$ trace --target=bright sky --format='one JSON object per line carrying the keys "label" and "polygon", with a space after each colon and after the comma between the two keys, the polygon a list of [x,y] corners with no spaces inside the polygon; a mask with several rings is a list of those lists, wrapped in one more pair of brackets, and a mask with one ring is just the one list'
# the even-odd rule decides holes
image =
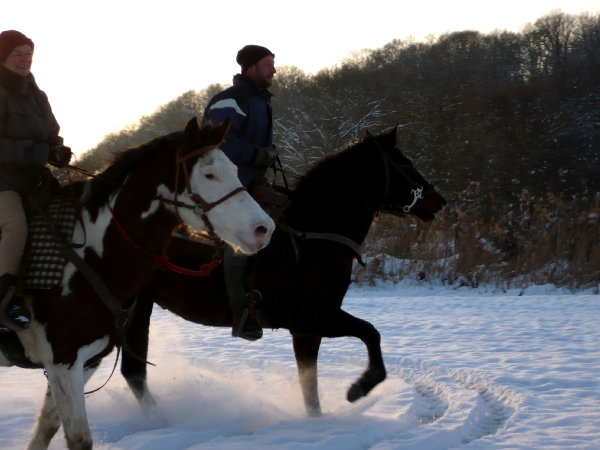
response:
{"label": "bright sky", "polygon": [[48,95],[65,141],[77,154],[93,148],[106,134],[117,131],[191,89],[200,90],[212,83],[229,83],[239,68],[235,62],[235,55],[242,46],[249,43],[264,45],[276,54],[276,65],[294,65],[310,73],[334,65],[353,51],[381,47],[392,40],[413,37],[417,40],[451,31],[476,30],[486,33],[496,29],[518,31],[525,25],[556,9],[572,14],[600,12],[600,0],[505,0],[499,3],[480,0],[414,0],[410,2],[383,0],[347,1],[308,0],[292,3],[288,1],[192,0],[15,0],[3,2],[0,18],[0,30],[18,29],[35,42],[33,72],[39,85]]}

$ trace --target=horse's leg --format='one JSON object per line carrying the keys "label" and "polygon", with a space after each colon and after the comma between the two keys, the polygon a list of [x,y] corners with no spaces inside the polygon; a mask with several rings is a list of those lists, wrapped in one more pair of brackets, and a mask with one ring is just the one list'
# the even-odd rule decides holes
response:
{"label": "horse's leg", "polygon": [[[47,449],[52,439],[55,435],[61,425],[61,421],[57,411],[51,391],[50,384],[48,384],[42,407],[41,407],[32,432],[32,437],[26,450],[38,450]],[[84,384],[93,374],[97,370],[98,364],[84,370]]]}
{"label": "horse's leg", "polygon": [[[91,376],[92,372],[84,374],[81,361],[77,361],[72,365],[60,364],[56,365],[50,364],[45,367],[49,383],[49,388],[59,417],[63,427],[68,448],[72,450],[90,450],[92,446],[92,439],[85,406],[84,390],[85,378]],[[56,412],[51,412],[48,397],[46,397],[40,416],[44,421],[52,420]],[[39,433],[52,430],[48,424],[44,423],[37,426]],[[37,431],[30,443],[30,448],[47,448],[45,447],[35,447],[33,439],[39,438]]]}
{"label": "horse's leg", "polygon": [[42,406],[38,414],[32,433],[32,437],[27,448],[29,450],[40,450],[47,449],[51,440],[59,429],[61,423],[57,412],[49,385],[48,385]]}
{"label": "horse's leg", "polygon": [[369,364],[364,373],[352,384],[347,393],[347,397],[348,401],[353,402],[366,395],[378,384],[386,378],[386,371],[383,360],[380,344],[380,334],[372,324],[362,319],[357,318],[342,310],[336,310],[335,314],[329,314],[320,317],[318,323],[315,324],[315,330],[321,330],[317,333],[328,338],[347,336],[353,336],[358,338],[364,342],[367,348]]}
{"label": "horse's leg", "polygon": [[299,380],[303,396],[306,411],[309,416],[321,416],[321,411],[318,390],[317,365],[318,353],[321,341],[321,337],[317,336],[307,336],[293,335],[293,346],[297,364],[299,376]]}
{"label": "horse's leg", "polygon": [[[147,358],[148,350],[150,319],[153,307],[153,303],[151,299],[147,298],[140,294],[137,300],[134,314],[129,321],[126,337],[129,348],[138,356],[143,359]],[[121,363],[121,372],[142,408],[146,415],[149,411],[156,403],[147,386],[147,381],[146,363],[137,358],[127,351],[123,351]]]}

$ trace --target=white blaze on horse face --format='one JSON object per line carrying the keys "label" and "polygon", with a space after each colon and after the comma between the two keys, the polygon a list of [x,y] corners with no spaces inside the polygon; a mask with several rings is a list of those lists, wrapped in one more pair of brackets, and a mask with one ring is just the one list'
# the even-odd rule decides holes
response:
{"label": "white blaze on horse face", "polygon": [[[273,221],[245,190],[237,193],[213,208],[206,214],[217,235],[238,250],[245,253],[255,253],[268,244],[275,226]],[[208,204],[219,200],[241,186],[240,182],[237,176],[237,168],[219,148],[210,151],[199,159],[190,172],[190,185],[193,192],[201,196]],[[206,226],[200,215],[192,209],[184,208],[178,208],[178,212],[183,221],[197,231],[206,231]],[[195,204],[185,190],[177,199],[191,205]]]}

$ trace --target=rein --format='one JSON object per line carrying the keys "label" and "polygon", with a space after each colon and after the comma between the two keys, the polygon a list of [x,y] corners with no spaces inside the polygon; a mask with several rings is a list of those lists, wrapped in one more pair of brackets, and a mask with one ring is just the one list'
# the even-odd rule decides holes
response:
{"label": "rein", "polygon": [[153,260],[153,269],[165,268],[174,272],[190,276],[205,277],[209,275],[221,262],[221,258],[214,258],[211,262],[201,265],[199,269],[197,270],[188,269],[174,264],[170,262],[168,257],[164,251],[158,255],[149,252],[134,241],[118,219],[112,207],[107,200],[106,204],[113,218],[114,222],[121,233],[121,234],[130,245],[144,255]]}

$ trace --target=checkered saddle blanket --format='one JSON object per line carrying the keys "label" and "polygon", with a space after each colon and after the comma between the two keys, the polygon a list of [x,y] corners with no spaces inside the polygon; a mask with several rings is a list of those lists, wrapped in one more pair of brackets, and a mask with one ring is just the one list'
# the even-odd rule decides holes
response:
{"label": "checkered saddle blanket", "polygon": [[[76,208],[71,199],[62,197],[53,197],[45,210],[48,217],[53,221],[51,225],[42,217],[37,212],[29,217],[29,227],[28,244],[24,259],[25,289],[49,289],[55,286],[62,280],[63,271],[68,259],[62,254],[61,249],[65,242],[71,243],[76,217]],[[52,231],[52,226],[58,232],[64,241],[60,242]]]}

